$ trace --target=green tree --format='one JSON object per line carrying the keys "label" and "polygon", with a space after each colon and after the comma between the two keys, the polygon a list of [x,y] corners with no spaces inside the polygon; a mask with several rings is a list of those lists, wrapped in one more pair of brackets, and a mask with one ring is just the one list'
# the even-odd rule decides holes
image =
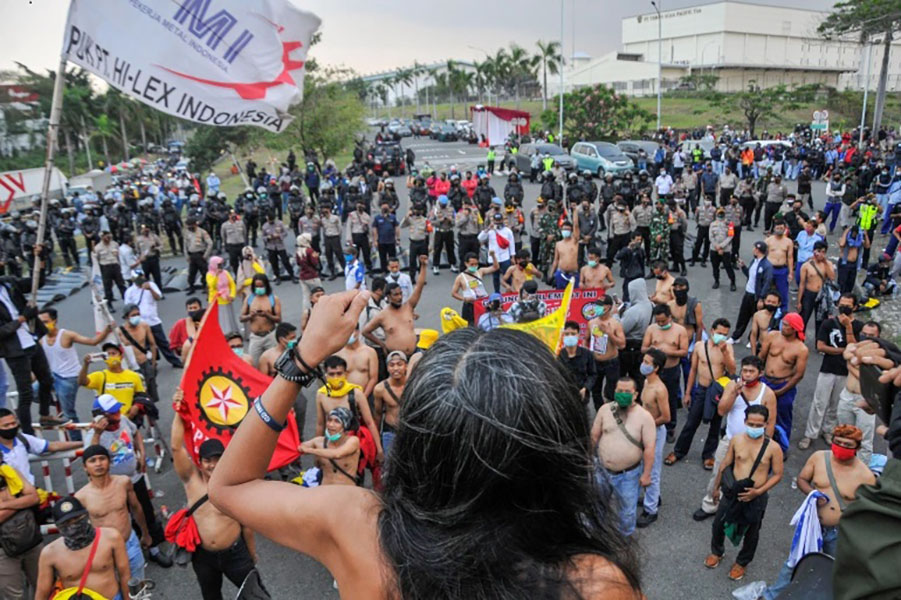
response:
{"label": "green tree", "polygon": [[547,111],[548,81],[548,71],[553,75],[558,73],[563,64],[563,58],[560,52],[560,43],[557,41],[544,42],[540,40],[535,43],[539,50],[536,58],[542,63],[543,79],[543,91],[542,96],[543,104],[542,109]]}
{"label": "green tree", "polygon": [[185,155],[191,158],[191,171],[202,173],[208,172],[230,147],[246,145],[251,138],[250,127],[245,126],[237,127],[218,127],[201,125],[197,127],[185,146]]}
{"label": "green tree", "polygon": [[[592,87],[585,87],[564,95],[564,133],[572,140],[604,141],[643,133],[654,119],[654,115],[632,102],[624,95],[616,93],[613,88],[599,84]],[[550,109],[543,112],[540,119],[545,130],[556,131],[558,115],[556,110]]]}
{"label": "green tree", "polygon": [[774,118],[783,111],[792,109],[797,106],[797,101],[790,91],[783,85],[762,89],[754,80],[750,80],[746,90],[732,94],[718,95],[711,99],[711,104],[725,111],[731,110],[737,107],[741,111],[745,118],[751,137],[755,137],[755,131],[758,121]]}
{"label": "green tree", "polygon": [[901,28],[901,6],[897,0],[843,0],[835,4],[832,12],[818,27],[818,32],[827,39],[839,38],[854,35],[859,36],[861,44],[867,45],[874,42],[881,36],[883,51],[873,121],[873,134],[880,128],[885,106],[886,89],[891,48],[895,33]]}

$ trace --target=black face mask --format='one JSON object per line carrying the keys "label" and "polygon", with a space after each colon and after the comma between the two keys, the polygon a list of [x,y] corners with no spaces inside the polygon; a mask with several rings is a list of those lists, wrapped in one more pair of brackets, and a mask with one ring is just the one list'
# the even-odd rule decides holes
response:
{"label": "black face mask", "polygon": [[194,321],[200,321],[202,318],[205,312],[202,308],[197,310],[189,312],[189,317]]}
{"label": "black face mask", "polygon": [[673,292],[676,302],[679,306],[683,306],[687,303],[688,295],[688,290],[675,290],[674,288]]}
{"label": "black face mask", "polygon": [[495,302],[491,302],[489,305],[489,309],[492,311],[496,311],[500,309],[500,303],[496,301]]}
{"label": "black face mask", "polygon": [[64,543],[69,550],[76,551],[85,548],[93,542],[95,535],[95,530],[89,518],[82,518],[74,522],[58,524],[58,528],[63,538]]}
{"label": "black face mask", "polygon": [[15,427],[7,429],[0,429],[0,437],[7,440],[11,440],[15,439],[19,432],[19,427],[17,424]]}
{"label": "black face mask", "polygon": [[852,314],[853,312],[853,308],[848,306],[839,306],[838,308],[838,312],[843,315],[847,316]]}
{"label": "black face mask", "polygon": [[779,307],[776,305],[764,305],[764,309],[772,313],[776,313],[775,312]]}
{"label": "black face mask", "polygon": [[658,280],[662,281],[666,279],[667,278],[666,275],[655,275],[655,278]]}

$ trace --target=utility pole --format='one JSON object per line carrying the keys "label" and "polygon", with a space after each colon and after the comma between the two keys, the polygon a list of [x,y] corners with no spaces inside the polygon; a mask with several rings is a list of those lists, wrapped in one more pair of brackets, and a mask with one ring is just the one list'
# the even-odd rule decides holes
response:
{"label": "utility pole", "polygon": [[655,10],[658,18],[658,63],[657,86],[657,122],[656,127],[658,132],[661,128],[661,116],[662,94],[662,20],[660,8],[656,0],[652,0],[651,3]]}

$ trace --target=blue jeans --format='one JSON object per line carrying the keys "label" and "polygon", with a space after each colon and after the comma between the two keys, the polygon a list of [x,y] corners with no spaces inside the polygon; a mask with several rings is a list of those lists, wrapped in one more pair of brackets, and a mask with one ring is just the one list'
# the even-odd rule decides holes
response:
{"label": "blue jeans", "polygon": [[579,286],[579,271],[569,274],[559,269],[557,269],[554,274],[554,285],[557,290],[565,290],[571,278],[574,278],[574,289]]}
{"label": "blue jeans", "polygon": [[773,267],[773,284],[777,289],[781,297],[781,307],[783,314],[788,312],[789,293],[788,274],[788,270],[787,266]]}
{"label": "blue jeans", "polygon": [[660,477],[663,464],[663,456],[667,433],[665,425],[656,426],[656,439],[654,463],[652,467],[650,485],[646,488],[643,503],[644,511],[650,514],[656,514],[659,506],[660,490]]}
{"label": "blue jeans", "polygon": [[639,497],[640,485],[639,481],[642,473],[642,464],[622,473],[614,475],[602,469],[601,477],[605,478],[614,491],[616,498],[615,506],[619,517],[619,530],[623,535],[628,536],[634,532],[636,524],[637,503]]}
{"label": "blue jeans", "polygon": [[145,560],[140,541],[133,529],[130,535],[126,542],[126,548],[132,579],[145,580]]}
{"label": "blue jeans", "polygon": [[493,281],[494,291],[497,293],[502,293],[501,284],[501,276],[511,265],[511,260],[499,261],[499,269],[493,273]]}
{"label": "blue jeans", "polygon": [[[75,407],[76,397],[78,389],[77,377],[62,377],[53,373],[54,389],[61,406],[64,416],[76,423],[79,422]],[[81,433],[78,429],[70,431],[70,438],[75,441],[82,441]]]}
{"label": "blue jeans", "polygon": [[[782,567],[775,583],[766,589],[763,596],[766,600],[774,600],[790,583],[794,569],[787,560]],[[822,527],[823,543],[822,552],[834,557],[837,545],[838,531],[837,527]]]}
{"label": "blue jeans", "polygon": [[389,454],[389,451],[393,444],[396,434],[394,431],[388,431],[386,430],[381,433],[381,437],[383,452],[386,458]]}
{"label": "blue jeans", "polygon": [[0,408],[6,408],[7,404],[6,400],[8,388],[9,388],[7,372],[6,373],[5,361],[0,361]]}
{"label": "blue jeans", "polygon": [[830,213],[832,215],[830,224],[829,225],[829,232],[832,233],[835,228],[840,212],[841,206],[841,202],[839,201],[834,202],[826,201],[824,212],[825,214],[824,223],[829,220]]}

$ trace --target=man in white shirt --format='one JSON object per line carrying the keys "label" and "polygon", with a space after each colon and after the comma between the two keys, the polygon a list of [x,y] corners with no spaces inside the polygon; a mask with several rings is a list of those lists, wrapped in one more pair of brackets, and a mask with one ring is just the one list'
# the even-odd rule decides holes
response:
{"label": "man in white shirt", "polygon": [[673,178],[666,172],[662,170],[655,180],[655,184],[658,199],[661,198],[668,198],[671,192],[673,184]]}
{"label": "man in white shirt", "polygon": [[365,267],[357,258],[358,252],[358,248],[354,246],[347,246],[344,253],[345,265],[345,290],[366,290],[365,271]]}
{"label": "man in white shirt", "polygon": [[43,455],[49,453],[77,449],[81,448],[81,441],[58,441],[52,442],[21,432],[16,414],[5,408],[0,408],[0,453],[4,462],[12,466],[33,485],[36,481],[30,469],[29,455]]}
{"label": "man in white shirt", "polygon": [[489,253],[493,251],[500,269],[493,273],[494,292],[501,292],[500,276],[511,266],[512,257],[515,252],[515,242],[512,230],[506,226],[503,213],[494,213],[492,222],[488,228],[479,233],[478,238],[480,243],[488,242]]}
{"label": "man in white shirt", "polygon": [[126,290],[124,297],[124,303],[137,305],[140,312],[141,319],[149,325],[158,348],[168,362],[175,368],[182,368],[183,364],[179,357],[172,352],[158,313],[157,301],[163,298],[161,291],[154,282],[147,280],[143,272],[136,270],[136,275],[131,284]]}
{"label": "man in white shirt", "polygon": [[412,281],[409,275],[400,271],[400,265],[398,257],[391,257],[388,261],[388,272],[386,275],[386,281],[390,283],[397,283],[402,291],[403,297],[403,302],[406,303],[410,297],[413,291],[413,286]]}
{"label": "man in white shirt", "polygon": [[135,270],[141,263],[137,258],[132,247],[133,242],[131,234],[123,234],[121,242],[118,249],[118,255],[122,277],[126,282],[132,280],[135,274]]}

